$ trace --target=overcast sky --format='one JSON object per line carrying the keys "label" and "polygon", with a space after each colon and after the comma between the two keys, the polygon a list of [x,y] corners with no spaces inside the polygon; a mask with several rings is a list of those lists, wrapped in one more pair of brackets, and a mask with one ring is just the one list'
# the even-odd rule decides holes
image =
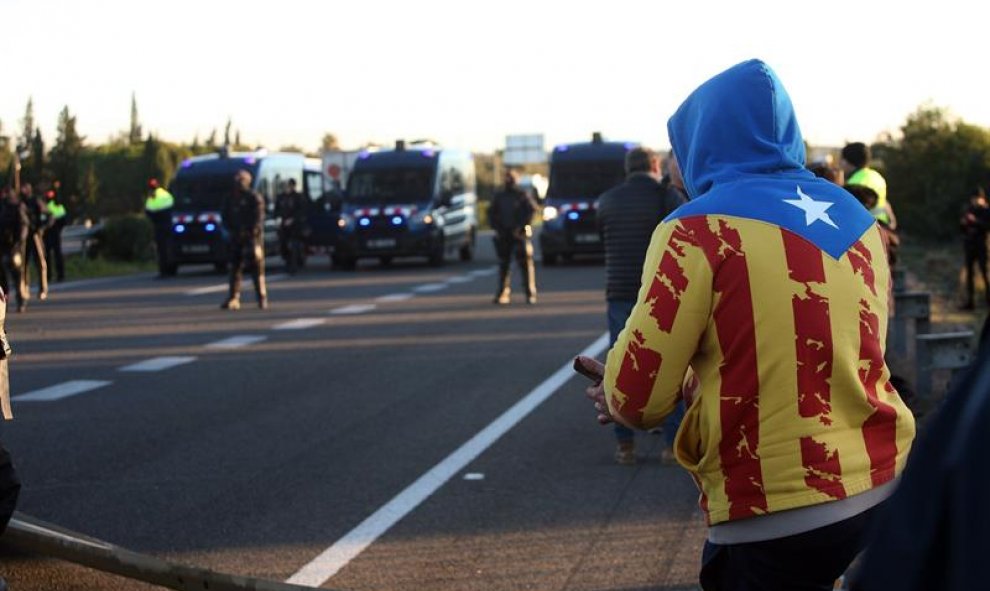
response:
{"label": "overcast sky", "polygon": [[290,143],[314,149],[325,131],[336,133],[345,148],[366,142],[425,137],[476,150],[500,148],[509,133],[545,133],[548,144],[583,140],[598,129],[611,139],[636,140],[657,148],[668,148],[665,120],[695,86],[720,71],[751,56],[766,60],[778,73],[792,96],[805,137],[815,145],[840,145],[848,140],[871,140],[884,130],[895,130],[922,102],[931,101],[972,123],[990,126],[990,106],[986,20],[978,3],[953,0],[920,3],[835,0],[820,3],[787,1],[576,1],[374,0],[370,1],[138,0],[0,0],[0,51],[3,67],[0,116],[6,135],[17,129],[29,96],[34,98],[36,120],[50,145],[58,112],[66,104],[77,117],[80,132],[96,143],[128,127],[131,93],[136,93],[143,128],[175,142],[203,138],[231,118],[245,141],[275,148]]}

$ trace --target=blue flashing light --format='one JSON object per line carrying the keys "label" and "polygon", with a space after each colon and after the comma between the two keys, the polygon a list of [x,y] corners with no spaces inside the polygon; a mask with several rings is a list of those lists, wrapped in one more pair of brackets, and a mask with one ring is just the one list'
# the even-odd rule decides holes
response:
{"label": "blue flashing light", "polygon": [[623,146],[627,149],[625,150],[631,150],[635,148],[636,144],[632,142],[627,142],[623,144],[625,145]]}
{"label": "blue flashing light", "polygon": [[424,150],[422,153],[423,156],[429,158],[433,158],[431,157],[435,156],[435,151],[431,150]]}
{"label": "blue flashing light", "polygon": [[365,227],[369,226],[371,225],[371,221],[370,219],[366,217],[362,217],[358,222],[360,226]]}
{"label": "blue flashing light", "polygon": [[573,220],[577,220],[579,217],[579,213],[576,211],[572,211],[567,214],[568,219]]}
{"label": "blue flashing light", "polygon": [[181,224],[176,224],[173,229],[175,233],[180,234],[184,233],[186,229],[185,225]]}
{"label": "blue flashing light", "polygon": [[251,156],[245,158],[245,163],[251,165],[253,165],[257,163],[257,159],[255,157]]}
{"label": "blue flashing light", "polygon": [[181,165],[182,168],[188,168],[192,166],[192,162],[191,159],[187,158],[188,159],[184,159]]}
{"label": "blue flashing light", "polygon": [[557,146],[556,150],[560,152],[565,152],[570,148],[566,145],[559,145],[561,146]]}
{"label": "blue flashing light", "polygon": [[359,154],[359,158],[362,159],[367,159],[370,155],[371,154],[367,151],[361,151]]}
{"label": "blue flashing light", "polygon": [[208,232],[212,232],[216,230],[216,225],[213,223],[207,223],[205,226],[205,231]]}
{"label": "blue flashing light", "polygon": [[398,226],[402,224],[404,219],[400,216],[395,216],[391,218],[391,223],[396,226]]}

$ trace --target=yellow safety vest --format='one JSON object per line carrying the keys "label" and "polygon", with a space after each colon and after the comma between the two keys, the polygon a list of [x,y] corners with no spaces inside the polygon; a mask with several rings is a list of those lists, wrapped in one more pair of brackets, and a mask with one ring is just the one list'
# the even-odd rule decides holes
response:
{"label": "yellow safety vest", "polygon": [[56,220],[60,219],[66,216],[67,212],[64,206],[54,201],[47,202],[47,208],[50,215]]}
{"label": "yellow safety vest", "polygon": [[160,187],[155,189],[153,194],[147,198],[145,208],[149,212],[156,212],[172,208],[174,204],[174,198],[168,191]]}

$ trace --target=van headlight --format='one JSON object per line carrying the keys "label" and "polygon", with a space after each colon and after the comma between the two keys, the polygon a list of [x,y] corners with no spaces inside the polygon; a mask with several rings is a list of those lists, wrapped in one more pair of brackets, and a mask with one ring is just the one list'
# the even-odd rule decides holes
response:
{"label": "van headlight", "polygon": [[559,213],[557,208],[553,206],[546,206],[543,210],[542,216],[544,221],[550,221],[555,219],[558,217]]}
{"label": "van headlight", "polygon": [[338,227],[342,230],[349,231],[353,230],[354,226],[354,217],[346,213],[342,213],[339,217],[337,223]]}
{"label": "van headlight", "polygon": [[407,218],[410,229],[420,229],[432,226],[437,223],[437,219],[428,211],[416,213]]}

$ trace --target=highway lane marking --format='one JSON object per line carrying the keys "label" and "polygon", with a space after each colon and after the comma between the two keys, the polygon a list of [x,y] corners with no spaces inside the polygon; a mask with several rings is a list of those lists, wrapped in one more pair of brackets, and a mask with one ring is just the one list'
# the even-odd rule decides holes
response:
{"label": "highway lane marking", "polygon": [[73,380],[52,386],[33,391],[14,397],[13,400],[20,402],[24,401],[35,402],[46,402],[59,400],[103,387],[112,384],[112,381],[92,380]]}
{"label": "highway lane marking", "polygon": [[415,294],[411,293],[398,293],[377,297],[375,301],[383,303],[401,302],[409,300],[415,297]]}
{"label": "highway lane marking", "polygon": [[150,359],[130,365],[119,368],[119,371],[134,372],[153,372],[160,371],[196,361],[196,357],[192,356],[163,356]]}
{"label": "highway lane marking", "polygon": [[337,308],[331,310],[329,314],[340,315],[348,315],[359,314],[373,310],[378,306],[371,304],[353,304]]}
{"label": "highway lane marking", "polygon": [[[186,291],[185,295],[190,296],[194,296],[226,292],[229,288],[229,283],[223,283],[194,289]],[[266,277],[266,283],[270,283],[280,281],[285,279],[289,276],[285,274],[277,274]],[[250,278],[244,278],[241,283],[242,289],[252,286]]]}
{"label": "highway lane marking", "polygon": [[457,284],[462,284],[471,282],[475,280],[476,276],[466,275],[461,276],[454,276],[447,279],[445,282],[452,285]]}
{"label": "highway lane marking", "polygon": [[314,327],[326,323],[326,319],[320,318],[301,318],[277,324],[272,328],[275,330],[300,330]]}
{"label": "highway lane marking", "polygon": [[428,284],[425,284],[414,287],[413,291],[417,293],[431,293],[435,292],[440,291],[448,287],[448,283],[432,283]]}
{"label": "highway lane marking", "polygon": [[[398,522],[471,462],[546,400],[575,375],[570,358],[564,365],[476,435],[414,482],[289,578],[286,583],[317,587],[321,586]],[[606,332],[582,351],[578,355],[596,356],[607,348],[610,336]]]}
{"label": "highway lane marking", "polygon": [[463,477],[464,480],[471,481],[477,481],[484,480],[485,476],[483,473],[466,473]]}
{"label": "highway lane marking", "polygon": [[493,267],[486,269],[479,269],[471,271],[469,274],[477,277],[481,277],[494,275],[497,271],[497,268]]}
{"label": "highway lane marking", "polygon": [[267,339],[267,336],[255,335],[240,335],[231,337],[205,345],[207,348],[222,349],[234,349],[243,347],[261,342]]}

